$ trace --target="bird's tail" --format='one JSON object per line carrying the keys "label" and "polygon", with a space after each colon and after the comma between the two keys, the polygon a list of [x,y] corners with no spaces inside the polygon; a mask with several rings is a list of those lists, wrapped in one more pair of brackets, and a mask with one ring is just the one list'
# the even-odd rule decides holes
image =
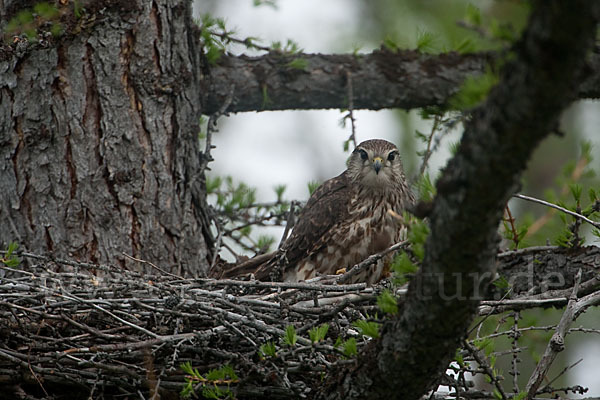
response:
{"label": "bird's tail", "polygon": [[256,279],[265,280],[270,274],[265,273],[266,269],[265,266],[272,260],[276,253],[275,252],[265,254],[261,254],[237,264],[216,264],[208,273],[208,277],[216,279],[225,279],[248,276],[253,273]]}

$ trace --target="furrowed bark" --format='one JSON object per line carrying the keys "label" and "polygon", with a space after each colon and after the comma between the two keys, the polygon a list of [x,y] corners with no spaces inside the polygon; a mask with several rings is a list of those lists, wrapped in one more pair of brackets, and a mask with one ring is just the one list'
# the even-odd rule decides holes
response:
{"label": "furrowed bark", "polygon": [[172,272],[199,275],[207,269],[207,232],[204,180],[200,165],[198,139],[200,62],[198,40],[188,28],[192,24],[190,5],[174,0],[128,2],[126,13],[117,6],[102,13],[102,22],[96,23],[90,30],[60,41],[56,46],[32,51],[0,62],[0,158],[0,242],[16,241],[30,251],[103,263],[131,264],[122,252],[155,263]]}

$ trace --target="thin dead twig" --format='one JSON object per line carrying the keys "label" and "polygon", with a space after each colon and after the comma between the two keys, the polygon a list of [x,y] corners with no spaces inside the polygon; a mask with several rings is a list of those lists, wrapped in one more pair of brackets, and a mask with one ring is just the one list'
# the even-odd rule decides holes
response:
{"label": "thin dead twig", "polygon": [[354,115],[354,94],[353,89],[352,74],[350,71],[346,71],[348,103],[348,114],[343,118],[346,119],[346,118],[350,119],[351,125],[351,134],[347,141],[352,142],[355,149],[357,145],[356,134],[356,128],[355,123],[356,123]]}
{"label": "thin dead twig", "polygon": [[585,216],[562,207],[544,200],[538,199],[533,197],[520,194],[514,194],[513,197],[540,204],[556,209],[566,214],[570,215],[591,225],[597,228],[600,228],[600,222],[593,221]]}
{"label": "thin dead twig", "polygon": [[[569,370],[573,368],[583,361],[583,358],[580,358],[580,359],[566,367],[545,385],[545,386],[538,390],[538,394],[540,392],[545,392],[549,389],[551,389],[550,385],[563,375]],[[553,389],[552,392],[553,392],[557,389]]]}
{"label": "thin dead twig", "polygon": [[212,279],[199,278],[192,281],[208,286],[234,286],[253,288],[270,288],[293,289],[311,290],[329,292],[327,291],[339,292],[358,291],[366,288],[366,284],[362,283],[342,285],[319,284],[296,282],[274,282],[252,281],[245,281],[229,279],[216,280]]}
{"label": "thin dead twig", "polygon": [[518,376],[520,373],[518,368],[518,364],[520,360],[518,356],[518,340],[521,335],[518,328],[518,323],[520,316],[519,310],[513,313],[513,325],[511,330],[512,332],[512,339],[511,349],[512,355],[511,366],[512,368],[510,372],[513,377],[513,389],[514,393],[519,393]]}
{"label": "thin dead twig", "polygon": [[122,251],[122,255],[134,261],[138,262],[142,264],[148,265],[158,271],[164,274],[175,278],[182,279],[184,279],[180,276],[175,274],[173,274],[163,269],[148,261],[133,257],[123,252]]}
{"label": "thin dead twig", "polygon": [[427,168],[429,160],[434,150],[432,147],[433,140],[436,132],[439,130],[439,126],[442,120],[442,116],[438,115],[435,115],[431,131],[427,139],[427,144],[425,152],[423,155],[423,159],[421,165],[419,169],[419,177],[423,177]]}
{"label": "thin dead twig", "polygon": [[408,240],[404,240],[393,245],[379,253],[370,256],[364,260],[354,266],[342,275],[337,278],[336,281],[338,283],[342,283],[347,282],[354,276],[359,273],[364,269],[373,264],[377,262],[388,254],[392,252],[396,251],[408,246],[409,244]]}
{"label": "thin dead twig", "polygon": [[207,125],[207,130],[205,142],[205,149],[201,159],[200,170],[203,173],[206,169],[208,163],[214,160],[211,155],[211,150],[216,147],[212,145],[212,135],[216,130],[217,119],[226,113],[226,111],[231,104],[233,100],[234,91],[235,87],[232,85],[229,90],[227,95],[218,111],[211,115],[210,116]]}
{"label": "thin dead twig", "polygon": [[573,289],[566,308],[553,336],[552,336],[540,361],[537,365],[526,386],[527,398],[530,399],[536,395],[539,387],[556,357],[558,353],[564,350],[564,339],[573,321],[589,306],[600,303],[600,292],[596,292],[579,299],[577,297],[581,281],[582,273],[582,269],[578,270]]}
{"label": "thin dead twig", "polygon": [[475,360],[483,369],[490,379],[496,389],[501,396],[503,400],[507,400],[508,398],[497,376],[492,369],[486,359],[480,355],[480,350],[466,340],[462,342],[467,350],[472,355]]}
{"label": "thin dead twig", "polygon": [[[551,209],[546,213],[539,218],[529,227],[527,231],[526,236],[532,235],[541,229],[552,217],[555,213],[557,209]],[[577,163],[571,175],[571,181],[578,182],[582,176],[589,161],[587,158],[583,157]],[[566,195],[569,190],[569,186],[565,183],[560,191],[561,195]]]}

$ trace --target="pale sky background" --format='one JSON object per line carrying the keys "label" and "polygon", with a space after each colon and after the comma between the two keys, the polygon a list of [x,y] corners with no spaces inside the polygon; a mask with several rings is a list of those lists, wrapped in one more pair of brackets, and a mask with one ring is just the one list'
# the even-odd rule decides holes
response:
{"label": "pale sky background", "polygon": [[[322,181],[338,174],[344,170],[348,153],[343,152],[342,143],[350,134],[350,129],[340,127],[339,122],[344,114],[338,110],[317,111],[284,111],[253,113],[241,113],[220,121],[220,132],[213,138],[217,148],[214,152],[215,161],[211,167],[218,175],[230,174],[252,186],[257,187],[259,200],[272,200],[274,196],[272,186],[287,183],[286,197],[293,199],[306,199],[308,195],[306,183],[312,180]],[[305,52],[317,53],[346,52],[352,51],[352,41],[348,41],[347,36],[352,36],[359,16],[355,14],[356,8],[347,6],[348,2],[344,0],[327,0],[279,1],[277,9],[268,6],[254,7],[251,1],[238,0],[207,2],[218,5],[216,15],[226,16],[227,26],[235,27],[239,37],[260,37],[266,45],[277,40],[284,42],[289,38],[293,38]],[[393,120],[393,111],[355,111],[359,141],[375,138],[381,138],[396,141],[398,133]]]}
{"label": "pale sky background", "polygon": [[[308,198],[307,181],[324,181],[343,172],[348,154],[343,152],[342,143],[350,134],[350,127],[342,128],[339,123],[343,115],[339,110],[322,111],[285,111],[235,114],[219,120],[219,131],[212,139],[217,148],[212,152],[215,160],[210,166],[214,174],[221,176],[231,175],[236,180],[257,188],[258,201],[274,201],[273,186],[286,183],[287,187],[285,198],[303,200]],[[359,2],[344,0],[278,0],[276,9],[268,6],[254,7],[251,0],[203,0],[195,4],[196,16],[209,11],[213,16],[225,17],[227,28],[236,30],[236,37],[260,37],[263,45],[292,38],[307,53],[347,53],[359,48],[366,53],[380,46],[360,39],[356,27],[362,23]],[[585,342],[570,346],[567,365],[581,358],[585,360],[567,373],[572,382],[588,386],[590,390],[585,396],[600,396],[600,384],[598,364],[600,359],[600,341],[597,336],[588,334]],[[414,135],[413,126],[409,132],[403,132],[393,111],[355,111],[358,142],[373,138],[383,138],[400,145],[403,135]],[[597,133],[600,122],[599,102],[585,101],[570,109],[569,116],[574,118],[586,137],[594,143],[596,149],[600,148],[600,137]],[[459,134],[455,133],[444,140],[440,152],[436,153],[430,162],[431,170],[436,171],[444,165],[449,155],[448,144],[459,139]],[[572,326],[593,326],[598,314],[589,312],[583,318],[585,322],[577,320]],[[266,231],[279,241],[281,229],[273,228]],[[416,33],[420,21],[402,20],[402,24],[412,24]],[[253,54],[240,47],[232,47],[234,53]],[[415,120],[417,128],[427,132],[427,125]],[[490,1],[475,2],[482,10]],[[599,170],[600,163],[595,159],[595,169]],[[513,199],[511,207],[519,207]],[[512,379],[506,373],[505,379]]]}

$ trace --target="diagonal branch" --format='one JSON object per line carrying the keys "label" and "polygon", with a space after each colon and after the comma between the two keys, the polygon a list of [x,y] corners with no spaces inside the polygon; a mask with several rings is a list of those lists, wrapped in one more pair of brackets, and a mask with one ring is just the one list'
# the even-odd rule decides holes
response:
{"label": "diagonal branch", "polygon": [[564,350],[565,346],[564,339],[571,325],[578,316],[587,308],[594,305],[600,304],[600,292],[596,292],[579,299],[577,297],[581,281],[582,272],[579,270],[576,277],[575,284],[565,311],[558,325],[556,330],[546,348],[545,352],[528,382],[526,390],[528,399],[534,398],[541,384],[558,353]]}
{"label": "diagonal branch", "polygon": [[492,279],[498,240],[497,230],[505,205],[517,188],[520,175],[537,144],[553,130],[563,109],[578,96],[576,88],[582,84],[586,54],[592,49],[600,8],[598,4],[581,0],[574,2],[536,1],[527,28],[512,50],[514,57],[503,68],[499,84],[492,90],[485,104],[473,112],[456,154],[445,169],[437,184],[437,193],[430,216],[431,231],[426,244],[426,253],[422,267],[410,284],[406,300],[398,317],[385,323],[380,340],[375,342],[362,355],[362,364],[354,371],[341,373],[332,384],[328,398],[418,398],[432,388],[450,361],[475,314],[484,290]]}

